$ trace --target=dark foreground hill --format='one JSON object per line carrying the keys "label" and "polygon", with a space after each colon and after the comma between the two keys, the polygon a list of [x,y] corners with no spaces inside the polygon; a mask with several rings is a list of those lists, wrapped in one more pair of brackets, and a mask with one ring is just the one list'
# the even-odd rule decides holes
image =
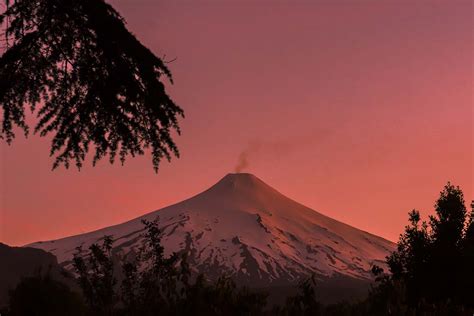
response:
{"label": "dark foreground hill", "polygon": [[11,247],[0,242],[0,307],[6,305],[8,298],[8,292],[16,287],[22,278],[33,276],[40,274],[44,275],[48,273],[51,277],[71,285],[72,281],[67,279],[63,274],[63,270],[58,264],[56,257],[52,254],[42,250],[28,247]]}

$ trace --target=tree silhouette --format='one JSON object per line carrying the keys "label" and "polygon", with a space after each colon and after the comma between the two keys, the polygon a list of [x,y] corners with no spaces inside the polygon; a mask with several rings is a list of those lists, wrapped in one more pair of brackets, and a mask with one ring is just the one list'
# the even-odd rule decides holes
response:
{"label": "tree silhouette", "polygon": [[115,292],[116,279],[114,275],[113,263],[111,255],[113,241],[110,236],[104,236],[103,245],[93,244],[89,247],[89,251],[84,255],[82,247],[78,247],[73,259],[73,265],[78,276],[78,282],[81,288],[87,304],[92,312],[98,315],[112,315],[114,307],[117,301],[117,296]]}
{"label": "tree silhouette", "polygon": [[399,240],[397,249],[387,260],[392,275],[389,283],[385,282],[385,286],[391,284],[392,296],[404,296],[404,302],[418,313],[425,312],[434,306],[438,309],[452,313],[463,312],[474,308],[474,241],[473,210],[469,216],[465,206],[463,193],[459,187],[454,186],[449,182],[444,188],[435,204],[435,215],[430,217],[429,222],[422,222],[418,211],[414,210],[409,214],[410,224],[405,229]]}
{"label": "tree silhouette", "polygon": [[147,149],[151,152],[154,171],[158,170],[160,161],[164,158],[170,160],[172,155],[180,156],[172,137],[173,130],[179,134],[178,116],[183,116],[183,112],[166,93],[162,78],[166,77],[172,82],[172,76],[164,61],[156,56],[142,44],[126,29],[124,21],[117,11],[103,0],[83,0],[79,1],[57,0],[5,0],[7,8],[0,16],[0,23],[4,28],[3,53],[0,58],[0,106],[2,114],[0,137],[11,143],[15,136],[14,126],[21,128],[26,136],[30,133],[25,118],[25,109],[29,107],[39,117],[33,131],[41,136],[53,134],[50,155],[55,157],[53,169],[63,164],[67,169],[72,161],[80,169],[90,148],[95,149],[93,164],[107,155],[112,164],[118,156],[123,165],[127,155],[143,155]]}
{"label": "tree silhouette", "polygon": [[419,211],[413,209],[409,214],[410,225],[406,226],[405,233],[401,236],[397,246],[397,250],[388,259],[388,263],[394,279],[398,282],[401,278],[407,285],[408,296],[411,300],[416,301],[420,299],[419,295],[424,287],[425,282],[431,277],[426,268],[426,263],[430,254],[430,237],[428,231],[427,222],[420,223],[421,219]]}
{"label": "tree silhouette", "polygon": [[185,257],[181,257],[175,253],[172,254],[168,257],[165,256],[163,247],[161,244],[161,237],[162,233],[158,226],[158,220],[152,221],[142,220],[145,230],[143,237],[142,244],[135,257],[124,261],[122,268],[124,276],[121,287],[122,290],[121,295],[127,314],[138,315],[152,315],[159,313],[170,314],[176,307],[183,296],[184,290],[188,285],[189,275],[189,270]]}
{"label": "tree silhouette", "polygon": [[459,293],[461,301],[466,302],[470,302],[470,307],[474,309],[474,252],[474,200],[471,204],[471,211],[469,219],[467,224],[464,238],[461,244],[461,263],[462,265],[461,270],[464,274],[460,282],[461,293]]}
{"label": "tree silhouette", "polygon": [[321,305],[317,299],[316,294],[316,282],[315,275],[312,275],[310,278],[304,279],[299,283],[298,288],[298,292],[296,295],[288,297],[285,305],[283,309],[280,313],[284,315],[312,315],[314,316],[321,315]]}
{"label": "tree silhouette", "polygon": [[266,304],[266,294],[251,291],[246,288],[239,288],[230,277],[222,276],[214,283],[207,281],[203,275],[194,276],[191,283],[190,270],[185,256],[174,253],[166,257],[161,242],[162,231],[158,228],[158,220],[153,221],[143,221],[144,229],[141,247],[134,256],[122,258],[122,275],[116,279],[114,272],[114,261],[112,257],[112,237],[104,237],[102,245],[96,244],[91,245],[85,253],[80,247],[74,257],[74,266],[78,276],[78,280],[90,312],[94,315],[205,315],[261,315]]}
{"label": "tree silhouette", "polygon": [[39,274],[35,276],[24,278],[10,294],[9,308],[5,311],[6,315],[14,316],[35,315],[64,316],[62,315],[77,316],[86,314],[86,309],[80,295],[74,292],[66,285],[53,279],[48,275],[41,275]]}

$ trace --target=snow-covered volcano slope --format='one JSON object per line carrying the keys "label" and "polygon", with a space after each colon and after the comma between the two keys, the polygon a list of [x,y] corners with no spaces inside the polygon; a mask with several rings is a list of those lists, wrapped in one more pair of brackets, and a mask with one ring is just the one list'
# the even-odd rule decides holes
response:
{"label": "snow-covered volcano slope", "polygon": [[84,234],[52,241],[32,243],[28,246],[43,249],[54,254],[66,269],[70,269],[72,256],[77,246],[81,245],[85,248],[101,239],[105,235],[112,235],[115,240],[115,250],[119,253],[125,254],[139,247],[143,230],[142,219],[154,220],[158,216],[163,232],[163,244],[167,252],[187,252],[191,268],[212,278],[224,272],[233,276],[239,283],[263,286],[287,284],[314,272],[319,277],[341,276],[364,280],[371,279],[370,269],[373,264],[383,265],[384,258],[393,250],[395,245],[391,242],[332,219],[302,205],[286,197],[251,174],[228,174],[211,188],[187,200],[148,214],[125,223]]}

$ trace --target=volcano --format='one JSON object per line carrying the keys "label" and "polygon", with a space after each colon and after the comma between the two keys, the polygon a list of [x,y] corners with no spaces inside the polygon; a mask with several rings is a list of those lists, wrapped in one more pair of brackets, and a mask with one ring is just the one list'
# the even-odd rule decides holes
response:
{"label": "volcano", "polygon": [[72,270],[72,259],[75,248],[81,245],[86,248],[93,243],[99,242],[104,235],[112,235],[114,239],[114,252],[125,255],[138,249],[141,244],[143,229],[142,219],[150,220],[159,219],[159,225],[163,233],[162,243],[166,253],[186,253],[192,270],[196,273],[203,273],[212,280],[225,273],[233,277],[237,283],[257,287],[275,287],[293,284],[313,274],[320,280],[350,279],[369,282],[372,278],[370,271],[374,264],[384,267],[385,258],[395,247],[394,243],[330,218],[288,198],[274,189],[252,174],[240,173],[227,175],[207,190],[191,198],[124,223],[88,233],[56,240],[33,243],[27,246],[42,249],[52,253],[58,258],[58,262],[67,270]]}

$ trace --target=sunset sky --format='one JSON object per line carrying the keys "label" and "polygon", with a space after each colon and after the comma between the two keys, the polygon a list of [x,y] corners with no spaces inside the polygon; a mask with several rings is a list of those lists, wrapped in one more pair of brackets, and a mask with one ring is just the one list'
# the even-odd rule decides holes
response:
{"label": "sunset sky", "polygon": [[429,215],[440,190],[449,181],[462,187],[468,205],[474,197],[473,21],[473,1],[463,1],[203,1],[115,0],[111,2],[126,19],[129,29],[150,49],[167,60],[177,59],[169,64],[176,83],[169,89],[170,96],[185,110],[186,119],[181,120],[182,135],[176,138],[182,157],[162,164],[158,175],[153,172],[150,155],[128,160],[124,166],[110,165],[104,159],[95,168],[88,163],[80,172],[75,169],[51,171],[52,160],[49,156],[49,139],[31,135],[27,140],[19,134],[10,147],[1,141],[0,222],[0,242],[16,245],[68,236],[119,223],[195,195],[211,186],[226,174],[235,170],[240,157],[246,157],[248,164],[243,171],[251,172],[287,196],[333,218],[394,241],[407,223],[407,213],[414,207]]}

